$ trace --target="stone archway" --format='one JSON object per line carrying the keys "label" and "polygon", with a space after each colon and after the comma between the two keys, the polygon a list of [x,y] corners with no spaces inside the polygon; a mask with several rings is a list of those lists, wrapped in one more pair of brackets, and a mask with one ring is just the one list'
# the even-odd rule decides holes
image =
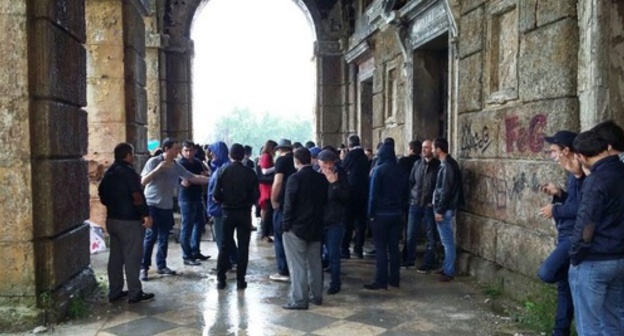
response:
{"label": "stone archway", "polygon": [[[321,143],[340,143],[344,131],[342,125],[342,115],[345,108],[345,99],[341,88],[344,84],[344,63],[341,50],[340,39],[347,36],[348,27],[343,24],[343,9],[338,1],[326,1],[321,5],[312,0],[296,0],[297,5],[301,7],[313,26],[317,37],[315,48],[317,67],[317,85],[316,128],[317,140]],[[189,1],[166,1],[163,16],[163,32],[168,35],[168,46],[165,50],[166,82],[165,91],[161,94],[165,97],[161,115],[163,134],[179,138],[192,138],[192,88],[191,77],[193,52],[193,43],[190,37],[190,30],[195,14],[209,0],[191,0]]]}

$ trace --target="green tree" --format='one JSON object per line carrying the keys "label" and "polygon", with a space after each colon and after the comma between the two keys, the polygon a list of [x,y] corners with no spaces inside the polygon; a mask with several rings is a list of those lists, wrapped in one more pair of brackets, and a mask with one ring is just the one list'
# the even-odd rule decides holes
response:
{"label": "green tree", "polygon": [[216,121],[216,133],[213,140],[218,141],[223,141],[230,145],[234,143],[239,143],[252,146],[254,149],[254,153],[258,153],[262,145],[269,139],[277,141],[282,138],[287,138],[294,142],[297,141],[304,142],[313,138],[313,131],[312,118],[284,118],[278,117],[268,111],[260,115],[254,113],[248,108],[235,108],[232,112]]}

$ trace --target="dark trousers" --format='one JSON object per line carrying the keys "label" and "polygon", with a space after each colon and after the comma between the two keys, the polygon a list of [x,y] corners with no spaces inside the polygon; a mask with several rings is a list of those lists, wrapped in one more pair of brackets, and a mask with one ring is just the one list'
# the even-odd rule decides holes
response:
{"label": "dark trousers", "polygon": [[276,256],[277,266],[279,274],[289,276],[289,270],[287,262],[287,258],[284,249],[283,239],[282,218],[282,214],[281,210],[276,210],[273,217],[274,239],[274,247]]}
{"label": "dark trousers", "polygon": [[367,224],[366,211],[366,204],[360,201],[356,201],[349,205],[346,210],[345,223],[345,233],[342,242],[342,253],[348,253],[352,238],[354,242],[354,247],[353,251],[358,254],[363,252],[363,246],[365,241]]}
{"label": "dark trousers", "polygon": [[139,274],[141,265],[142,247],[144,230],[140,221],[119,220],[113,219],[106,219],[106,225],[110,238],[110,251],[108,265],[109,293],[109,298],[118,298],[122,291],[124,286],[124,269],[130,298],[135,298],[139,296],[142,290],[142,286],[139,278]]}
{"label": "dark trousers", "polygon": [[263,211],[264,215],[261,219],[261,229],[262,237],[267,237],[273,235],[273,209],[270,203],[271,202],[267,200],[262,206]]}
{"label": "dark trousers", "polygon": [[538,271],[538,277],[543,281],[547,283],[557,283],[557,306],[555,316],[555,324],[553,332],[553,336],[566,336],[570,335],[570,328],[574,314],[574,306],[570,287],[568,279],[569,261],[569,251],[571,242],[569,237],[559,237],[557,245],[553,251],[544,261],[541,265]]}
{"label": "dark trousers", "polygon": [[221,282],[225,281],[226,277],[226,273],[229,268],[231,251],[235,247],[232,246],[234,231],[236,231],[238,247],[237,281],[241,282],[245,281],[246,270],[248,265],[249,250],[249,246],[251,230],[251,208],[231,210],[223,209],[223,233],[220,244],[217,265],[217,279]]}
{"label": "dark trousers", "polygon": [[[381,287],[387,287],[389,283],[392,286],[399,286],[400,280],[400,259],[399,238],[401,227],[401,214],[395,215],[376,215],[374,220],[371,224],[374,244],[376,251],[376,269],[375,284]],[[390,259],[388,263],[388,254]]]}
{"label": "dark trousers", "polygon": [[146,230],[143,246],[143,258],[141,268],[147,270],[151,265],[151,260],[154,246],[158,241],[158,248],[156,256],[156,263],[159,270],[166,268],[166,261],[168,250],[168,241],[169,233],[174,224],[173,213],[173,209],[160,209],[153,206],[149,206],[149,213],[153,220],[153,224],[151,228]]}

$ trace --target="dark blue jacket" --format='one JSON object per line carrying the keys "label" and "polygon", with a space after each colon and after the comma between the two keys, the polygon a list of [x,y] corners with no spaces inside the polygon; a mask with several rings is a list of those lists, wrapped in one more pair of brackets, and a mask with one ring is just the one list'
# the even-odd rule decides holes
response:
{"label": "dark blue jacket", "polygon": [[213,169],[213,171],[209,181],[208,189],[207,206],[208,210],[208,215],[214,217],[222,217],[222,210],[221,205],[213,200],[214,188],[216,184],[218,169],[230,163],[228,155],[228,147],[224,142],[220,141],[210,145],[210,151],[216,155],[215,159],[213,159],[211,164]]}
{"label": "dark blue jacket", "polygon": [[408,178],[406,173],[402,167],[398,164],[393,146],[389,144],[383,144],[380,148],[378,154],[379,159],[377,165],[372,174],[369,191],[368,212],[368,217],[372,218],[378,215],[401,215],[407,204],[408,198]]}
{"label": "dark blue jacket", "polygon": [[[202,198],[202,194],[203,190],[201,185],[195,184],[191,184],[190,186],[186,187],[179,185],[178,200],[180,202],[201,202]],[[176,161],[187,170],[192,173],[200,176],[203,171],[204,173],[204,167],[201,161],[194,156],[190,161],[183,157]]]}
{"label": "dark blue jacket", "polygon": [[351,195],[350,202],[351,206],[359,207],[363,207],[366,205],[366,201],[368,190],[368,185],[370,168],[370,164],[366,155],[362,148],[358,147],[350,150],[341,164],[347,174]]}
{"label": "dark blue jacket", "polygon": [[567,183],[567,191],[562,191],[561,197],[553,196],[553,203],[555,203],[552,210],[553,217],[555,220],[559,237],[565,236],[570,237],[573,232],[580,201],[580,196],[579,196],[585,177],[576,178],[573,173],[569,173]]}
{"label": "dark blue jacket", "polygon": [[572,238],[572,245],[570,251],[571,265],[577,265],[585,260],[612,260],[624,258],[624,163],[620,162],[618,156],[609,156],[598,161],[592,166],[590,175],[586,177],[581,190],[579,208]]}

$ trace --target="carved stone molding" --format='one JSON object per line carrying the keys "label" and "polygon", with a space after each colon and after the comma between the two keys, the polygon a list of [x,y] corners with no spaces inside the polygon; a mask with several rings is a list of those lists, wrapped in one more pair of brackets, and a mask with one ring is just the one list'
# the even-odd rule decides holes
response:
{"label": "carved stone molding", "polygon": [[331,56],[342,55],[342,43],[339,41],[320,41],[316,40],[314,47],[314,52],[315,56]]}
{"label": "carved stone molding", "polygon": [[347,63],[352,63],[357,60],[368,54],[372,50],[372,46],[370,45],[368,41],[364,40],[354,48],[349,51],[345,54],[345,59]]}

